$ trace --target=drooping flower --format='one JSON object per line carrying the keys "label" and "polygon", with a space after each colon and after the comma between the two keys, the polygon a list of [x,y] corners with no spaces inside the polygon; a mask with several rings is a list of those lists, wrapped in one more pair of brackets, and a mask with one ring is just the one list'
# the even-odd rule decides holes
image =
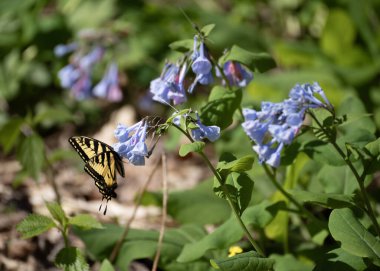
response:
{"label": "drooping flower", "polygon": [[118,73],[118,69],[116,63],[112,63],[108,68],[104,76],[100,82],[94,87],[93,92],[95,96],[108,99],[110,101],[118,102],[119,101],[123,98],[123,94],[119,86]]}
{"label": "drooping flower", "polygon": [[206,74],[210,73],[211,69],[212,69],[212,65],[205,52],[205,44],[202,42],[201,41],[199,53],[197,57],[194,61],[191,67],[192,67],[193,72],[197,75],[200,74]]}
{"label": "drooping flower", "polygon": [[[227,61],[223,66],[223,72],[227,79],[230,86],[234,86],[243,87],[247,86],[253,78],[253,74],[247,69],[238,62],[236,61]],[[222,77],[221,72],[218,68],[216,72],[217,77]]]}
{"label": "drooping flower", "polygon": [[60,57],[61,57],[69,53],[73,52],[78,48],[78,44],[76,43],[71,43],[66,45],[64,44],[60,44],[56,46],[55,45],[54,52],[55,56]]}
{"label": "drooping flower", "polygon": [[[197,127],[191,129],[191,134],[192,138],[196,141],[201,141],[206,138],[211,141],[213,142],[217,140],[220,136],[220,127],[214,125],[212,126],[207,126],[201,123],[198,113],[196,111],[196,116],[197,118],[194,123]],[[185,114],[181,115],[177,115],[177,116],[173,118],[172,123],[177,126],[181,126],[180,125],[181,118],[185,118],[189,115],[188,114]]]}
{"label": "drooping flower", "polygon": [[71,90],[71,94],[77,99],[79,100],[88,98],[92,96],[91,89],[92,85],[91,78],[92,69],[95,63],[99,61],[103,54],[103,49],[100,47],[96,47],[87,54],[83,56],[78,52],[72,56],[71,63],[64,67],[58,72],[58,76],[62,87]]}
{"label": "drooping flower", "polygon": [[146,143],[145,144],[147,133],[147,121],[141,119],[141,121],[129,127],[119,123],[114,133],[119,142],[113,146],[114,150],[122,156],[126,158],[131,164],[136,165],[145,165],[145,157],[148,157],[148,149]]}
{"label": "drooping flower", "polygon": [[152,99],[159,102],[166,104],[170,104],[172,101],[174,105],[183,103],[187,101],[186,94],[184,88],[184,80],[187,68],[186,63],[181,66],[170,63],[166,64],[162,73],[160,77],[153,80],[150,84],[150,91],[153,95]]}
{"label": "drooping flower", "polygon": [[[255,144],[252,149],[258,154],[260,163],[264,162],[274,167],[279,167],[281,152],[285,145],[291,144],[301,128],[307,110],[311,108],[325,108],[329,110],[333,110],[333,108],[322,90],[316,82],[312,85],[308,84],[300,85],[298,84],[290,91],[289,98],[280,103],[262,102],[261,107],[261,111],[257,111],[252,109],[243,109],[243,115],[245,120],[242,124],[243,129]],[[322,97],[325,103],[319,100],[314,96],[316,93]]]}
{"label": "drooping flower", "polygon": [[103,56],[104,52],[104,50],[102,47],[98,46],[94,47],[89,53],[78,59],[78,63],[81,68],[85,70],[91,70],[94,64],[100,61]]}
{"label": "drooping flower", "polygon": [[212,64],[210,60],[207,52],[206,45],[202,41],[199,46],[199,51],[198,48],[198,40],[196,35],[194,38],[194,47],[192,57],[193,62],[191,66],[193,71],[196,76],[193,82],[188,89],[188,93],[192,93],[196,85],[199,83],[203,85],[208,85],[214,82],[213,76],[211,71],[212,69]]}

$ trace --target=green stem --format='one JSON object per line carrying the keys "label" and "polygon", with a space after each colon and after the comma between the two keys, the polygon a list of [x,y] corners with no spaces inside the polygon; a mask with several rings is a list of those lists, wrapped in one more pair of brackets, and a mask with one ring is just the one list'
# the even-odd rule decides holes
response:
{"label": "green stem", "polygon": [[310,111],[309,113],[313,119],[317,124],[319,127],[328,138],[329,141],[333,146],[348,166],[354,175],[358,183],[360,189],[360,193],[368,214],[375,228],[378,235],[379,237],[380,235],[380,228],[376,218],[376,216],[373,209],[368,197],[364,184],[365,174],[361,174],[363,175],[361,177],[358,172],[350,160],[345,154],[338,144],[331,138],[328,132],[327,132],[314,114],[314,113]]}
{"label": "green stem", "polygon": [[68,230],[67,232],[67,226],[64,226],[63,230],[62,228],[61,231],[63,236],[65,247],[66,248],[70,247],[69,246],[68,233],[67,235]]}
{"label": "green stem", "polygon": [[[233,202],[228,190],[227,190],[223,184],[224,183],[221,176],[220,175],[207,157],[203,152],[199,152],[199,154],[203,159],[218,181],[221,187],[234,214],[240,226],[243,230],[248,239],[257,252],[262,256],[265,257],[265,253],[264,252],[258,244],[253,238],[251,234],[242,220],[239,214],[239,210],[238,210]],[[181,131],[191,142],[194,142],[193,138],[189,135],[187,131],[185,131],[181,128],[176,125],[173,126],[175,127]]]}

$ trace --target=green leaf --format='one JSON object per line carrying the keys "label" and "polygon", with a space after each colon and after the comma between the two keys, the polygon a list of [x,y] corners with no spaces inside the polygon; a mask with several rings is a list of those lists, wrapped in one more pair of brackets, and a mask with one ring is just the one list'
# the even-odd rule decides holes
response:
{"label": "green leaf", "polygon": [[0,130],[0,143],[2,146],[5,153],[6,154],[10,151],[15,144],[16,143],[21,131],[20,129],[24,122],[23,118],[16,117],[15,118],[11,118]]}
{"label": "green leaf", "polygon": [[61,206],[61,205],[56,202],[52,202],[50,203],[46,203],[46,205],[49,211],[53,218],[57,220],[62,226],[65,226],[67,222],[67,218]]}
{"label": "green leaf", "polygon": [[21,233],[23,238],[30,238],[38,235],[56,226],[53,220],[50,218],[46,216],[35,214],[31,214],[21,221],[16,227],[17,231]]}
{"label": "green leaf", "polygon": [[181,145],[179,152],[179,154],[182,158],[183,157],[192,152],[196,152],[198,153],[202,152],[205,145],[205,143],[200,141],[195,141],[197,142],[188,143],[190,144],[185,144]]}
{"label": "green leaf", "polygon": [[366,143],[365,149],[369,151],[369,152],[372,156],[377,157],[380,155],[380,138],[375,139],[377,140],[372,141],[367,144]]}
{"label": "green leaf", "polygon": [[251,170],[253,165],[254,160],[254,156],[250,155],[248,155],[230,162],[226,162],[222,161],[219,163],[218,164],[218,168],[217,168],[219,171],[226,170],[229,172],[227,173],[234,172],[243,173],[243,172]]}
{"label": "green leaf", "polygon": [[212,90],[209,96],[208,103],[201,108],[201,122],[206,125],[214,125],[219,126],[222,130],[228,127],[232,123],[233,119],[233,114],[240,105],[242,98],[242,89],[233,90],[235,91],[228,90],[220,86],[215,86]]}
{"label": "green leaf", "polygon": [[[185,245],[176,261],[183,262],[190,262],[200,258],[208,251],[214,249],[223,249],[227,252],[228,247],[237,242],[241,239],[244,233],[237,221],[235,216],[231,216],[230,218],[217,228],[212,233],[208,234],[202,238]],[[248,207],[244,212],[242,216],[243,222],[247,225],[253,225],[259,228],[264,227],[272,219],[274,215],[272,212],[276,207],[267,201],[264,201],[257,205]]]}
{"label": "green leaf", "polygon": [[257,70],[260,72],[264,72],[271,69],[276,67],[276,64],[273,58],[269,54],[265,53],[253,53],[237,46],[238,45],[234,45],[229,52],[223,56],[221,58],[219,62],[223,64],[228,61],[236,61],[241,63],[248,67],[251,71]]}
{"label": "green leaf", "polygon": [[327,270],[342,271],[361,271],[368,270],[363,258],[350,254],[341,248],[337,248],[330,251],[321,260],[317,262],[314,271],[323,271]]}
{"label": "green leaf", "polygon": [[266,271],[272,269],[275,262],[273,259],[265,258],[259,256],[256,252],[250,251],[251,252],[242,253],[232,257],[221,259],[214,259],[210,260],[212,266],[218,270],[239,271]]}
{"label": "green leaf", "polygon": [[351,19],[347,13],[342,9],[331,9],[320,40],[320,44],[322,49],[328,56],[332,57],[337,60],[344,57],[346,52],[347,48],[351,48],[356,35],[356,30]]}
{"label": "green leaf", "polygon": [[355,206],[354,198],[353,194],[352,196],[340,194],[335,194],[317,193],[301,190],[288,190],[293,197],[297,199],[297,201],[305,203],[309,202],[325,207],[329,208],[334,209],[338,208],[351,207]]}
{"label": "green leaf", "polygon": [[113,271],[115,270],[112,265],[109,261],[108,259],[104,259],[101,265],[100,270],[101,271]]}
{"label": "green leaf", "polygon": [[23,167],[23,169],[29,173],[29,175],[35,179],[38,179],[39,174],[44,164],[45,158],[44,149],[44,145],[43,141],[41,137],[35,134],[26,137],[22,142],[17,151],[17,155],[18,159]]}
{"label": "green leaf", "polygon": [[333,238],[341,243],[341,247],[345,250],[351,254],[361,257],[368,257],[376,265],[380,266],[380,244],[379,240],[362,225],[355,216],[352,210],[348,208],[341,209],[337,209],[332,211],[329,218],[329,229]]}
{"label": "green leaf", "polygon": [[283,255],[278,255],[274,254],[270,256],[270,260],[271,259],[275,261],[274,270],[279,271],[309,271],[313,270],[313,266],[309,263],[305,262],[300,261],[302,260],[297,259],[292,255],[287,254]]}
{"label": "green leaf", "polygon": [[102,224],[98,222],[95,218],[90,215],[86,214],[79,214],[69,219],[69,224],[77,226],[80,228],[85,229],[93,229],[93,228],[97,229],[101,229],[103,228]]}
{"label": "green leaf", "polygon": [[233,204],[235,204],[240,214],[245,210],[249,203],[251,199],[253,187],[254,183],[248,175],[244,173],[232,173],[227,176],[225,184],[220,185],[219,181],[215,180],[217,178],[214,178],[214,185],[213,190],[216,195],[221,198],[226,198],[225,192],[227,190],[231,199]]}
{"label": "green leaf", "polygon": [[[153,259],[157,249],[158,232],[151,230],[142,230],[130,229],[126,238],[123,243],[120,251],[115,261],[115,265],[122,270],[126,270],[132,260],[146,258]],[[186,225],[176,229],[166,229],[161,249],[161,255],[159,263],[159,268],[166,270],[165,266],[171,264],[175,258],[177,258],[181,250],[185,244],[196,239],[205,234],[201,226],[195,225]],[[75,228],[75,233],[83,240],[90,254],[96,259],[103,259],[109,256],[116,242],[120,237],[124,229],[121,227],[111,224],[105,225],[106,229],[80,230]]]}
{"label": "green leaf", "polygon": [[211,33],[215,26],[215,24],[209,24],[207,25],[203,27],[202,26],[201,32],[205,37],[209,36],[210,32]]}
{"label": "green leaf", "polygon": [[347,166],[343,166],[339,167],[327,165],[323,165],[318,174],[317,173],[317,178],[322,185],[324,192],[327,193],[351,195],[357,190],[358,186],[357,182],[354,176],[350,170]]}
{"label": "green leaf", "polygon": [[357,129],[361,129],[366,130],[371,133],[374,134],[376,130],[376,126],[371,117],[367,112],[365,106],[361,100],[361,99],[355,96],[348,96],[341,104],[337,111],[337,114],[342,116],[345,115],[347,116],[347,121],[342,125],[338,128],[345,134],[349,134],[354,133]]}
{"label": "green leaf", "polygon": [[84,256],[83,255],[79,249],[75,247],[67,247],[69,248],[64,248],[60,250],[60,251],[57,255],[55,261],[56,266],[65,270],[66,271],[77,271],[79,270],[84,271],[89,270],[89,266],[85,260]]}
{"label": "green leaf", "polygon": [[[174,191],[169,194],[168,201],[168,214],[181,224],[188,223],[195,223],[203,225],[206,224],[211,224],[220,223],[226,220],[230,215],[230,209],[225,201],[215,196],[212,190],[212,180],[213,179],[201,182],[195,188],[179,191]],[[144,198],[148,195],[150,203],[154,201],[158,205],[162,204],[162,193],[145,193]],[[207,209],[203,207],[207,205]]]}
{"label": "green leaf", "polygon": [[184,53],[192,50],[193,48],[193,43],[194,43],[193,39],[184,39],[186,40],[181,40],[173,42],[169,44],[170,49],[172,49],[172,50]]}

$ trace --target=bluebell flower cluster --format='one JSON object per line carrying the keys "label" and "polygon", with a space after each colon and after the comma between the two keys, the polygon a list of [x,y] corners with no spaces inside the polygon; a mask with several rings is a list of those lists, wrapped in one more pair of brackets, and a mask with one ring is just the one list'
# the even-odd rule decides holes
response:
{"label": "bluebell flower cluster", "polygon": [[197,34],[194,38],[193,52],[190,58],[183,60],[176,64],[170,63],[166,64],[162,72],[161,76],[151,81],[149,90],[152,95],[154,100],[164,104],[172,104],[176,105],[181,104],[187,101],[185,85],[184,84],[185,77],[189,69],[189,65],[195,76],[194,80],[187,90],[188,93],[192,93],[197,84],[207,85],[213,83],[212,65],[206,46],[203,41],[199,43]]}
{"label": "bluebell flower cluster", "polygon": [[61,86],[66,89],[69,89],[74,97],[79,100],[90,98],[95,96],[104,98],[110,101],[120,101],[123,97],[122,92],[119,86],[118,73],[117,65],[113,62],[107,70],[102,80],[93,89],[92,78],[92,71],[94,66],[101,61],[105,52],[104,48],[100,46],[93,46],[90,51],[84,53],[84,50],[76,43],[69,43],[71,44],[64,45],[60,44],[55,47],[54,52],[57,57],[61,57],[67,54],[72,53],[70,57],[70,63],[58,71],[58,76]]}
{"label": "bluebell flower cluster", "polygon": [[119,142],[113,145],[114,150],[123,157],[127,159],[131,164],[136,165],[145,165],[145,158],[149,156],[148,153],[148,149],[146,143],[145,143],[147,135],[147,129],[148,125],[146,120],[142,120],[137,123],[129,127],[119,123],[114,132],[116,138]]}
{"label": "bluebell flower cluster", "polygon": [[[201,141],[206,138],[210,141],[213,142],[217,140],[220,136],[220,127],[216,126],[207,126],[201,123],[198,113],[196,111],[196,119],[194,122],[196,128],[191,128],[191,134],[192,138],[196,141]],[[187,114],[183,114],[185,115],[179,115],[175,117],[174,117],[172,121],[174,125],[179,126],[180,126],[180,122],[181,118],[185,118],[189,115]]]}
{"label": "bluebell flower cluster", "polygon": [[116,102],[120,101],[123,97],[122,91],[121,90],[119,86],[118,75],[118,68],[116,64],[117,63],[112,63],[108,68],[104,76],[100,82],[94,87],[93,92],[94,96],[101,97],[99,98],[104,98],[110,101]]}
{"label": "bluebell flower cluster", "polygon": [[187,101],[186,95],[183,82],[186,74],[187,66],[185,62],[181,67],[178,65],[169,63],[166,64],[162,73],[160,77],[153,80],[150,84],[150,91],[153,95],[152,99],[159,102],[166,104],[170,104],[172,101],[174,105],[182,104]]}
{"label": "bluebell flower cluster", "polygon": [[[253,80],[253,76],[252,72],[251,72],[238,62],[236,61],[228,61],[224,63],[223,68],[224,75],[225,75],[227,79],[230,86],[245,87]],[[217,69],[216,70],[216,76],[222,78],[221,70]],[[223,83],[226,84],[226,81],[225,83],[223,79]]]}
{"label": "bluebell flower cluster", "polygon": [[[242,125],[245,132],[255,144],[252,149],[258,154],[260,163],[265,163],[273,167],[279,167],[281,152],[285,145],[290,145],[301,128],[307,110],[311,108],[324,108],[331,111],[333,107],[317,82],[312,84],[298,84],[293,87],[289,94],[289,98],[280,103],[262,102],[260,111],[244,108],[243,113],[245,120]],[[323,103],[315,95],[317,94],[323,98]]]}

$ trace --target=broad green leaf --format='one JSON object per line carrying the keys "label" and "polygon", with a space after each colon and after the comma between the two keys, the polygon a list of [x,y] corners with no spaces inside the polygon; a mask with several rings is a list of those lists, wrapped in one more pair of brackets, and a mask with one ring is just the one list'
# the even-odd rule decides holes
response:
{"label": "broad green leaf", "polygon": [[361,129],[366,130],[373,134],[376,130],[376,126],[373,121],[371,117],[367,112],[363,103],[358,97],[354,96],[348,96],[341,104],[337,111],[338,116],[347,115],[347,121],[338,128],[345,134],[349,134],[354,133],[357,129]]}
{"label": "broad green leaf", "polygon": [[228,175],[226,179],[224,184],[220,185],[219,181],[214,178],[214,184],[213,191],[218,197],[226,199],[227,197],[225,194],[227,190],[233,203],[239,211],[239,215],[243,212],[248,205],[251,199],[253,187],[254,183],[248,175],[244,173],[238,173],[232,172],[234,173]]}
{"label": "broad green leaf", "polygon": [[[289,213],[285,211],[279,211],[276,215],[272,221],[265,227],[264,231],[267,237],[273,240],[276,240],[280,242],[285,242],[288,237],[288,229]],[[277,191],[272,195],[271,201],[275,203],[284,202],[287,206],[288,202],[286,197],[279,191]],[[284,189],[288,189],[293,187],[295,178],[290,178],[291,175],[287,174],[286,180],[284,184]],[[289,168],[289,171],[293,168]]]}
{"label": "broad green leaf", "polygon": [[0,130],[0,143],[2,146],[5,153],[6,154],[10,151],[17,141],[18,138],[21,132],[20,128],[24,122],[25,121],[21,118],[15,117],[16,118],[11,118]]}
{"label": "broad green leaf", "polygon": [[249,155],[245,156],[230,162],[222,162],[218,164],[218,170],[226,170],[229,172],[235,172],[242,173],[251,169],[252,169],[254,158],[252,155]]}
{"label": "broad green leaf", "polygon": [[[323,164],[334,166],[340,166],[345,165],[345,163],[341,156],[339,156],[338,152],[334,149],[332,145],[328,143],[321,140],[312,140],[310,141],[305,143],[302,148],[302,151],[306,153],[311,159]],[[344,148],[344,145],[340,145],[341,148]]]}
{"label": "broad green leaf", "polygon": [[[241,229],[235,216],[232,216],[220,226],[216,230],[200,239],[185,245],[181,253],[177,259],[180,262],[190,262],[200,258],[208,251],[214,249],[225,249],[227,255],[228,247],[240,240],[244,234],[243,230]],[[273,217],[274,215],[271,211],[276,211],[275,206],[267,201],[264,201],[257,205],[248,207],[244,212],[242,216],[242,219],[246,226],[251,225],[260,228],[264,227]]]}
{"label": "broad green leaf", "polygon": [[264,72],[273,68],[277,66],[273,58],[269,54],[265,53],[253,53],[242,48],[234,44],[231,49],[228,53],[221,57],[220,61],[221,65],[228,61],[236,61],[241,63],[248,67],[251,71],[257,70],[260,72]]}
{"label": "broad green leaf", "polygon": [[207,104],[202,107],[201,112],[201,122],[206,125],[215,125],[221,128],[222,130],[228,127],[232,122],[232,118],[235,111],[240,105],[242,98],[242,89],[233,90],[235,91],[228,90],[220,86],[217,86],[212,89]]}
{"label": "broad green leaf", "polygon": [[44,149],[44,145],[43,141],[41,137],[35,134],[26,137],[22,142],[17,151],[17,155],[18,159],[26,172],[28,172],[30,176],[37,180],[40,172],[44,164],[45,158]]}
{"label": "broad green leaf", "polygon": [[351,19],[347,13],[342,9],[331,9],[320,40],[320,44],[322,49],[327,55],[336,59],[337,60],[345,56],[345,49],[352,47],[352,45],[356,35],[356,30]]}
{"label": "broad green leaf", "polygon": [[211,33],[215,26],[215,24],[209,24],[207,25],[203,27],[202,27],[201,31],[202,33],[205,37],[209,36],[210,32]]}
{"label": "broad green leaf", "polygon": [[332,209],[340,208],[349,207],[355,206],[354,196],[340,194],[336,194],[316,193],[308,191],[300,190],[288,190],[292,196],[300,202],[306,203],[310,202],[318,205]]}
{"label": "broad green leaf", "polygon": [[366,143],[365,149],[368,150],[371,155],[375,157],[379,157],[380,155],[380,138],[375,139],[377,140],[372,141],[367,144]]}
{"label": "broad green leaf", "polygon": [[318,174],[317,178],[322,185],[324,192],[327,193],[339,194],[352,195],[358,187],[357,181],[354,176],[350,170],[347,166],[343,166],[339,167],[327,165],[323,165]]}
{"label": "broad green leaf", "polygon": [[218,270],[233,271],[266,271],[272,269],[275,262],[273,259],[265,258],[259,256],[256,252],[250,251],[251,252],[242,253],[232,257],[221,259],[214,259],[210,260],[212,266]]}
{"label": "broad green leaf", "polygon": [[272,254],[269,258],[275,261],[274,268],[275,271],[309,271],[313,270],[313,265],[309,262],[303,262],[292,255],[288,254],[282,255]]}
{"label": "broad green leaf", "polygon": [[198,152],[198,153],[202,152],[205,145],[205,143],[200,141],[195,141],[197,142],[188,143],[190,144],[185,144],[181,145],[179,152],[179,154],[182,158],[183,157],[192,152]]}
{"label": "broad green leaf", "polygon": [[63,209],[62,209],[61,205],[56,202],[49,202],[51,203],[46,203],[46,206],[48,209],[53,218],[57,220],[62,226],[66,225],[67,221],[67,218],[65,214]]}
{"label": "broad green leaf", "polygon": [[352,210],[348,208],[341,209],[336,209],[331,212],[329,220],[329,227],[331,234],[335,240],[341,242],[341,247],[345,250],[351,254],[361,257],[366,257],[370,259],[376,265],[380,266],[380,244],[379,240],[362,225],[355,216]]}
{"label": "broad green leaf", "polygon": [[95,218],[90,215],[86,214],[79,214],[69,219],[69,224],[77,226],[83,229],[91,229],[93,228],[98,229],[102,229],[103,227]]}
{"label": "broad green leaf", "polygon": [[367,270],[367,266],[365,263],[363,258],[350,254],[341,248],[337,248],[330,251],[319,261],[316,264],[314,271],[323,271],[327,270],[342,271],[362,271]]}
{"label": "broad green leaf", "polygon": [[115,270],[112,265],[109,261],[108,259],[104,259],[101,265],[100,270],[101,271],[113,271]]}
{"label": "broad green leaf", "polygon": [[173,42],[169,44],[170,49],[172,49],[172,50],[184,53],[189,51],[193,50],[193,45],[194,41],[191,39],[184,39],[186,40],[181,40]]}
{"label": "broad green leaf", "polygon": [[69,109],[62,106],[59,106],[51,107],[44,104],[40,104],[38,107],[38,111],[36,115],[33,120],[34,125],[35,124],[40,124],[44,126],[45,127],[49,128],[55,125],[75,120],[75,116]]}
{"label": "broad green leaf", "polygon": [[79,270],[84,271],[89,270],[89,266],[86,261],[84,256],[78,248],[74,247],[67,247],[69,248],[64,248],[60,250],[60,251],[57,255],[55,261],[56,266],[65,270],[66,271],[77,271]]}
{"label": "broad green leaf", "polygon": [[[149,230],[142,230],[130,229],[126,238],[123,243],[120,251],[116,259],[115,264],[122,270],[126,270],[131,262],[136,259],[148,258],[153,259],[156,253],[159,234],[157,231]],[[204,235],[204,233],[201,227],[196,225],[186,225],[177,229],[166,229],[161,249],[161,255],[159,263],[159,267],[166,271],[165,266],[172,263],[179,254],[184,245]],[[89,253],[96,259],[102,259],[109,256],[116,242],[120,237],[124,229],[118,226],[110,224],[105,226],[107,228],[99,230],[95,229],[82,231],[75,228],[75,232],[85,243]]]}
{"label": "broad green leaf", "polygon": [[46,216],[35,214],[31,214],[21,221],[16,227],[17,231],[21,233],[23,238],[30,238],[38,235],[56,226],[53,220],[50,218]]}
{"label": "broad green leaf", "polygon": [[[215,196],[212,190],[212,178],[211,180],[203,181],[194,188],[180,191],[174,191],[169,193],[168,202],[168,214],[177,221],[183,224],[186,223],[211,224],[220,223],[228,218],[231,212],[226,201]],[[162,202],[162,193],[144,193],[144,201],[148,195],[149,205],[153,202],[160,206]],[[203,207],[207,205],[207,209]]]}

